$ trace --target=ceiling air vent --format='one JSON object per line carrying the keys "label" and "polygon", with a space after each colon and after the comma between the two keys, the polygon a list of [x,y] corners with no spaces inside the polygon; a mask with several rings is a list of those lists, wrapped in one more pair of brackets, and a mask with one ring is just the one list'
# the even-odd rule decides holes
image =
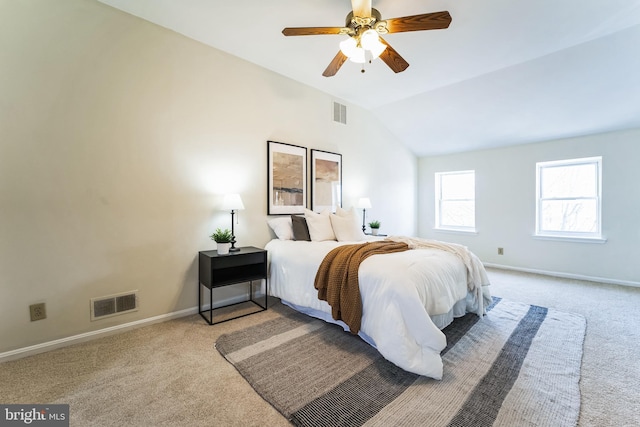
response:
{"label": "ceiling air vent", "polygon": [[341,104],[337,102],[333,102],[333,119],[334,121],[339,123],[346,124],[347,123],[346,116],[347,113],[346,106]]}
{"label": "ceiling air vent", "polygon": [[138,303],[137,290],[129,292],[97,298],[91,298],[91,321],[122,314],[138,310]]}

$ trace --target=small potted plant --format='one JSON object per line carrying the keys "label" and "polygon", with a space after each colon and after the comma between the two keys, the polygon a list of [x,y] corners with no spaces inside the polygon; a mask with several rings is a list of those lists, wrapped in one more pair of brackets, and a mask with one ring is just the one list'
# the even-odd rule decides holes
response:
{"label": "small potted plant", "polygon": [[377,235],[380,227],[380,221],[376,220],[369,222],[369,224],[368,224],[371,230],[372,235]]}
{"label": "small potted plant", "polygon": [[217,251],[219,255],[224,255],[229,253],[229,249],[231,245],[232,235],[231,231],[228,229],[223,229],[217,228],[216,231],[209,237],[217,243]]}

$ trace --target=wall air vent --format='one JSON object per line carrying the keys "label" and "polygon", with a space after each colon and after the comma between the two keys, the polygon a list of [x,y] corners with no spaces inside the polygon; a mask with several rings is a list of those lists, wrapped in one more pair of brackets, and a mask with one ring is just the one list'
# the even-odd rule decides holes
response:
{"label": "wall air vent", "polygon": [[126,313],[138,310],[138,301],[137,290],[124,293],[91,299],[90,298],[91,316],[91,321]]}
{"label": "wall air vent", "polygon": [[347,123],[347,111],[346,106],[341,104],[337,102],[333,102],[333,118],[334,122],[345,124]]}

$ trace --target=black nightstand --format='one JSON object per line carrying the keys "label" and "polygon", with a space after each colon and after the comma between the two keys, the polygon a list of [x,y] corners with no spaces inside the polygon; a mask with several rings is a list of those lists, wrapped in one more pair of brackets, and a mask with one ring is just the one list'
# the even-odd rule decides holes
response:
{"label": "black nightstand", "polygon": [[[199,281],[198,290],[200,315],[211,325],[267,310],[268,289],[267,268],[267,250],[251,247],[241,247],[239,251],[219,256],[216,250],[199,252]],[[248,299],[241,302],[213,308],[213,289],[243,282],[250,282]],[[262,309],[216,322],[213,321],[213,312],[218,309],[247,302],[251,302]],[[253,299],[253,281],[265,279],[265,288],[264,305]],[[209,308],[203,311],[202,304],[202,285],[209,289]],[[209,317],[205,316],[208,311]]]}

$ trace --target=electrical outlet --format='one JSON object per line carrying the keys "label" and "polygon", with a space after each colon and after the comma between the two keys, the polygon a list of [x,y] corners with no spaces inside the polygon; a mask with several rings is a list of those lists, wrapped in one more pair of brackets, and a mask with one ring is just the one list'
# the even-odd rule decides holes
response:
{"label": "electrical outlet", "polygon": [[500,247],[498,249],[498,255],[504,255],[504,249]]}
{"label": "electrical outlet", "polygon": [[45,303],[40,303],[36,304],[33,304],[29,306],[30,311],[30,315],[31,321],[36,321],[46,319],[46,308]]}

